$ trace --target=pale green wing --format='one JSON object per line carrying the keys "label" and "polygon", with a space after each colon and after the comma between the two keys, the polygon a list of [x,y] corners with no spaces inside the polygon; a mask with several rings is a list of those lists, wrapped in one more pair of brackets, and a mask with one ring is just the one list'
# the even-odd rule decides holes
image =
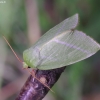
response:
{"label": "pale green wing", "polygon": [[34,48],[35,46],[39,46],[38,47],[44,44],[50,40],[54,37],[58,35],[67,30],[69,30],[73,29],[77,26],[78,22],[78,14],[77,14],[73,15],[73,16],[66,19],[59,24],[52,28],[43,35],[35,44],[36,45],[32,45],[34,46],[30,48]]}
{"label": "pale green wing", "polygon": [[40,63],[37,67],[38,67],[38,69],[48,70],[49,69],[59,68],[64,66],[69,65],[82,60],[87,58],[91,56],[97,52],[99,49],[100,51],[100,45],[97,43],[91,38],[82,32],[80,31],[76,31],[78,30],[73,31],[69,30],[69,31],[64,32],[61,34],[60,34],[49,41],[42,46],[40,50],[40,55],[41,59],[42,59]]}
{"label": "pale green wing", "polygon": [[93,40],[93,39],[88,36],[86,36],[83,32],[77,31],[71,31],[77,26],[78,20],[78,14],[75,15],[65,20],[53,28],[51,29],[39,39],[40,40],[36,42],[34,46],[24,51],[23,56],[25,63],[31,67],[46,70],[51,69],[58,68],[80,61],[89,57],[95,53],[100,49],[100,45]]}
{"label": "pale green wing", "polygon": [[60,34],[61,34],[67,30],[69,30],[73,29],[77,26],[78,22],[78,14],[75,14],[75,15],[66,19],[59,24],[54,27],[44,34],[32,47],[28,49],[23,52],[23,58],[26,63],[31,67],[36,67],[37,64],[41,62],[40,53],[40,51],[39,51],[42,45],[43,45],[49,41],[56,36]]}

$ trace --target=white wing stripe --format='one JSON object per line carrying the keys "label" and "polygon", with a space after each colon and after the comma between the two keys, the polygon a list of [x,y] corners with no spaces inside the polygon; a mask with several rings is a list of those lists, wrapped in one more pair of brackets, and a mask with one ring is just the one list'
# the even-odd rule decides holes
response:
{"label": "white wing stripe", "polygon": [[52,41],[56,41],[54,42],[65,45],[71,48],[73,48],[81,51],[85,53],[89,54],[89,52],[80,48],[76,46],[62,41],[56,39]]}

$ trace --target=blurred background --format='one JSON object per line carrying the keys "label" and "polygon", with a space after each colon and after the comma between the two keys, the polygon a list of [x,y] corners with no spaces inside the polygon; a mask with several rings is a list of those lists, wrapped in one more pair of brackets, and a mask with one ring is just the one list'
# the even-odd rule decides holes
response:
{"label": "blurred background", "polygon": [[[2,35],[4,35],[12,46],[13,48],[16,52],[18,56],[22,59],[23,51],[33,45],[40,37],[42,35],[51,28],[60,22],[76,13],[78,13],[80,18],[79,20],[79,24],[77,28],[77,29],[82,31],[86,33],[88,35],[92,37],[98,42],[100,43],[100,1],[98,0],[0,0],[0,100],[14,100],[22,87],[27,79],[29,75],[26,71],[22,69],[22,65],[15,57],[5,41],[3,39]],[[75,64],[68,66],[62,74],[60,78],[57,83],[53,86],[53,90],[55,91],[55,94],[49,92],[43,100],[100,100],[100,51],[88,59],[79,62]]]}

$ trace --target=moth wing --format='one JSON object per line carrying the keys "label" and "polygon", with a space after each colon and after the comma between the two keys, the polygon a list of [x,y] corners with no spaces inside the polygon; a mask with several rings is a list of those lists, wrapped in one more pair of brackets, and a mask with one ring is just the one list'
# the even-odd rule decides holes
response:
{"label": "moth wing", "polygon": [[67,30],[69,30],[73,29],[77,26],[78,22],[78,14],[77,14],[73,15],[73,16],[66,19],[59,24],[54,27],[44,34],[32,47],[24,51],[23,54],[24,61],[31,67],[33,67],[33,68],[37,66],[37,63],[38,65],[41,61],[40,55],[39,48],[41,48],[41,46],[45,44],[49,41],[53,39],[51,38],[53,38],[61,34]]}
{"label": "moth wing", "polygon": [[73,15],[73,16],[66,19],[54,27],[52,28],[48,31],[41,37],[40,38],[35,44],[35,46],[34,44],[32,48],[36,47],[37,45],[39,47],[40,46],[51,40],[52,38],[60,34],[63,34],[61,33],[67,31],[65,30],[70,30],[75,28],[77,26],[78,22],[78,14],[77,14]]}
{"label": "moth wing", "polygon": [[42,46],[40,52],[41,61],[40,65],[36,66],[40,69],[46,70],[51,69],[58,68],[68,65],[72,64],[87,58],[91,56],[97,52],[99,49],[100,51],[100,46],[97,42],[96,43],[93,39],[82,32],[80,31],[76,31],[78,30],[73,31],[69,30],[69,31],[64,32],[61,34],[55,37],[51,40]]}

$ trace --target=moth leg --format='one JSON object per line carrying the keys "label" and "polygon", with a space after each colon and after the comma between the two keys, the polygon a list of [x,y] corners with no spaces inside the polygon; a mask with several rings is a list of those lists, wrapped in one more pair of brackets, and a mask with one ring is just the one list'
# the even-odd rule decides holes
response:
{"label": "moth leg", "polygon": [[37,71],[33,69],[33,70],[30,72],[34,74],[35,77],[36,72]]}

